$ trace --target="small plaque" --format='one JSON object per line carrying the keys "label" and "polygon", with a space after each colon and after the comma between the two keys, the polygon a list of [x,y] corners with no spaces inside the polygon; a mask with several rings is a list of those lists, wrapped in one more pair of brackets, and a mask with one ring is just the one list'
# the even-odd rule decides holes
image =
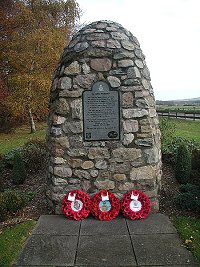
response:
{"label": "small plaque", "polygon": [[106,200],[104,201],[100,201],[99,205],[99,209],[103,212],[107,212],[111,210],[111,206],[110,201]]}
{"label": "small plaque", "polygon": [[135,212],[137,212],[141,210],[142,206],[141,202],[137,200],[132,200],[130,203],[130,209]]}
{"label": "small plaque", "polygon": [[71,203],[71,209],[76,212],[80,211],[83,207],[83,202],[77,199],[78,200],[76,200]]}
{"label": "small plaque", "polygon": [[102,81],[97,81],[99,82],[93,83],[92,90],[84,91],[83,94],[83,105],[84,139],[85,141],[106,140],[120,140],[120,119],[119,96],[119,92],[116,90],[110,90],[109,86],[106,82]]}

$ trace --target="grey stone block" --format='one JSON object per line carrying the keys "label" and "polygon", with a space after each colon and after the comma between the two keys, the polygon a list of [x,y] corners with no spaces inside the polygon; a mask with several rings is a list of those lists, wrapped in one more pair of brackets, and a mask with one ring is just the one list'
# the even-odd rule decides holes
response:
{"label": "grey stone block", "polygon": [[130,238],[131,237],[123,235],[121,236],[114,235],[112,236],[98,236],[98,238],[94,238],[94,236],[80,236],[77,256],[76,261],[77,266],[81,265],[90,266],[110,266],[114,267],[121,266],[136,266],[135,256],[134,256]]}
{"label": "grey stone block", "polygon": [[34,236],[35,235],[37,234],[48,235],[79,235],[80,221],[76,221],[68,219],[63,215],[41,215],[39,219],[35,228],[33,231]]}
{"label": "grey stone block", "polygon": [[22,251],[17,262],[17,266],[73,266],[74,264],[77,246],[78,238],[77,236],[58,236],[32,235],[27,241],[26,245]]}
{"label": "grey stone block", "polygon": [[130,233],[131,234],[140,234],[167,233],[176,233],[176,229],[175,228],[172,224],[167,216],[163,214],[150,214],[146,219],[142,220],[137,220],[133,221],[129,219],[126,219]]}
{"label": "grey stone block", "polygon": [[128,230],[127,228],[125,219],[122,217],[118,217],[111,221],[100,221],[93,218],[88,218],[82,221],[80,233],[80,235],[124,235],[128,235]]}
{"label": "grey stone block", "polygon": [[151,234],[149,235],[136,235],[132,236],[133,245],[137,260],[139,266],[144,265],[152,266],[167,265],[180,265],[182,266],[188,264],[196,264],[192,255],[182,244],[177,234]]}

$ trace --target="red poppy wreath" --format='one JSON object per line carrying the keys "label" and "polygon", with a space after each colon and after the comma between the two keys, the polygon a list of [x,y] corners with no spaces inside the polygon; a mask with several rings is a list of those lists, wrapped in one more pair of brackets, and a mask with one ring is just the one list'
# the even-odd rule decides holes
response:
{"label": "red poppy wreath", "polygon": [[95,194],[92,199],[92,203],[91,212],[93,216],[97,219],[102,220],[111,220],[115,218],[118,214],[120,210],[120,202],[116,196],[112,193],[106,190],[101,190],[101,191]]}
{"label": "red poppy wreath", "polygon": [[65,216],[68,218],[76,220],[80,220],[84,219],[89,215],[91,207],[91,201],[89,195],[82,191],[78,190],[73,190],[67,193],[67,195],[63,198],[62,205],[62,210]]}
{"label": "red poppy wreath", "polygon": [[131,191],[130,191],[125,194],[124,195],[121,202],[121,209],[124,216],[131,219],[131,220],[144,219],[147,217],[150,212],[151,208],[151,204],[149,198],[142,192],[138,190],[133,190]]}

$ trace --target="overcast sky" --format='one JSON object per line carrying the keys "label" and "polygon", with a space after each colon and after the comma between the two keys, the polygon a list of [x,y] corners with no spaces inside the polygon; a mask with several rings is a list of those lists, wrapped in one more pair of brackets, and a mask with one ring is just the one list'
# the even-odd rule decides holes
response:
{"label": "overcast sky", "polygon": [[119,23],[137,37],[140,43],[142,50],[146,57],[146,62],[151,74],[152,85],[154,89],[155,98],[158,100],[182,99],[200,97],[200,0],[77,0],[83,12],[81,19],[81,23],[90,23],[99,20],[111,20]]}

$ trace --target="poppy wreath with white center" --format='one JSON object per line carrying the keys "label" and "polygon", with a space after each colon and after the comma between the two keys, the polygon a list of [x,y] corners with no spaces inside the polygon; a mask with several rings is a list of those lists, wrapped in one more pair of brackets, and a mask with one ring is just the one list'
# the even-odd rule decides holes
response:
{"label": "poppy wreath with white center", "polygon": [[[101,191],[97,193],[93,196],[91,200],[92,202],[91,212],[93,216],[97,219],[102,220],[111,220],[117,217],[118,214],[120,210],[120,202],[118,198],[112,193],[106,190],[101,190]],[[108,199],[107,200],[103,200],[103,197],[106,197],[107,195]]]}
{"label": "poppy wreath with white center", "polygon": [[124,216],[131,219],[131,220],[144,219],[147,217],[150,212],[151,208],[151,203],[148,197],[142,192],[138,190],[132,190],[128,192],[124,194],[124,195],[121,202],[121,209]]}
{"label": "poppy wreath with white center", "polygon": [[73,190],[69,192],[68,192],[64,198],[63,197],[62,206],[62,210],[65,216],[70,219],[79,220],[85,219],[89,215],[91,208],[91,201],[89,195],[82,191],[78,190]]}

